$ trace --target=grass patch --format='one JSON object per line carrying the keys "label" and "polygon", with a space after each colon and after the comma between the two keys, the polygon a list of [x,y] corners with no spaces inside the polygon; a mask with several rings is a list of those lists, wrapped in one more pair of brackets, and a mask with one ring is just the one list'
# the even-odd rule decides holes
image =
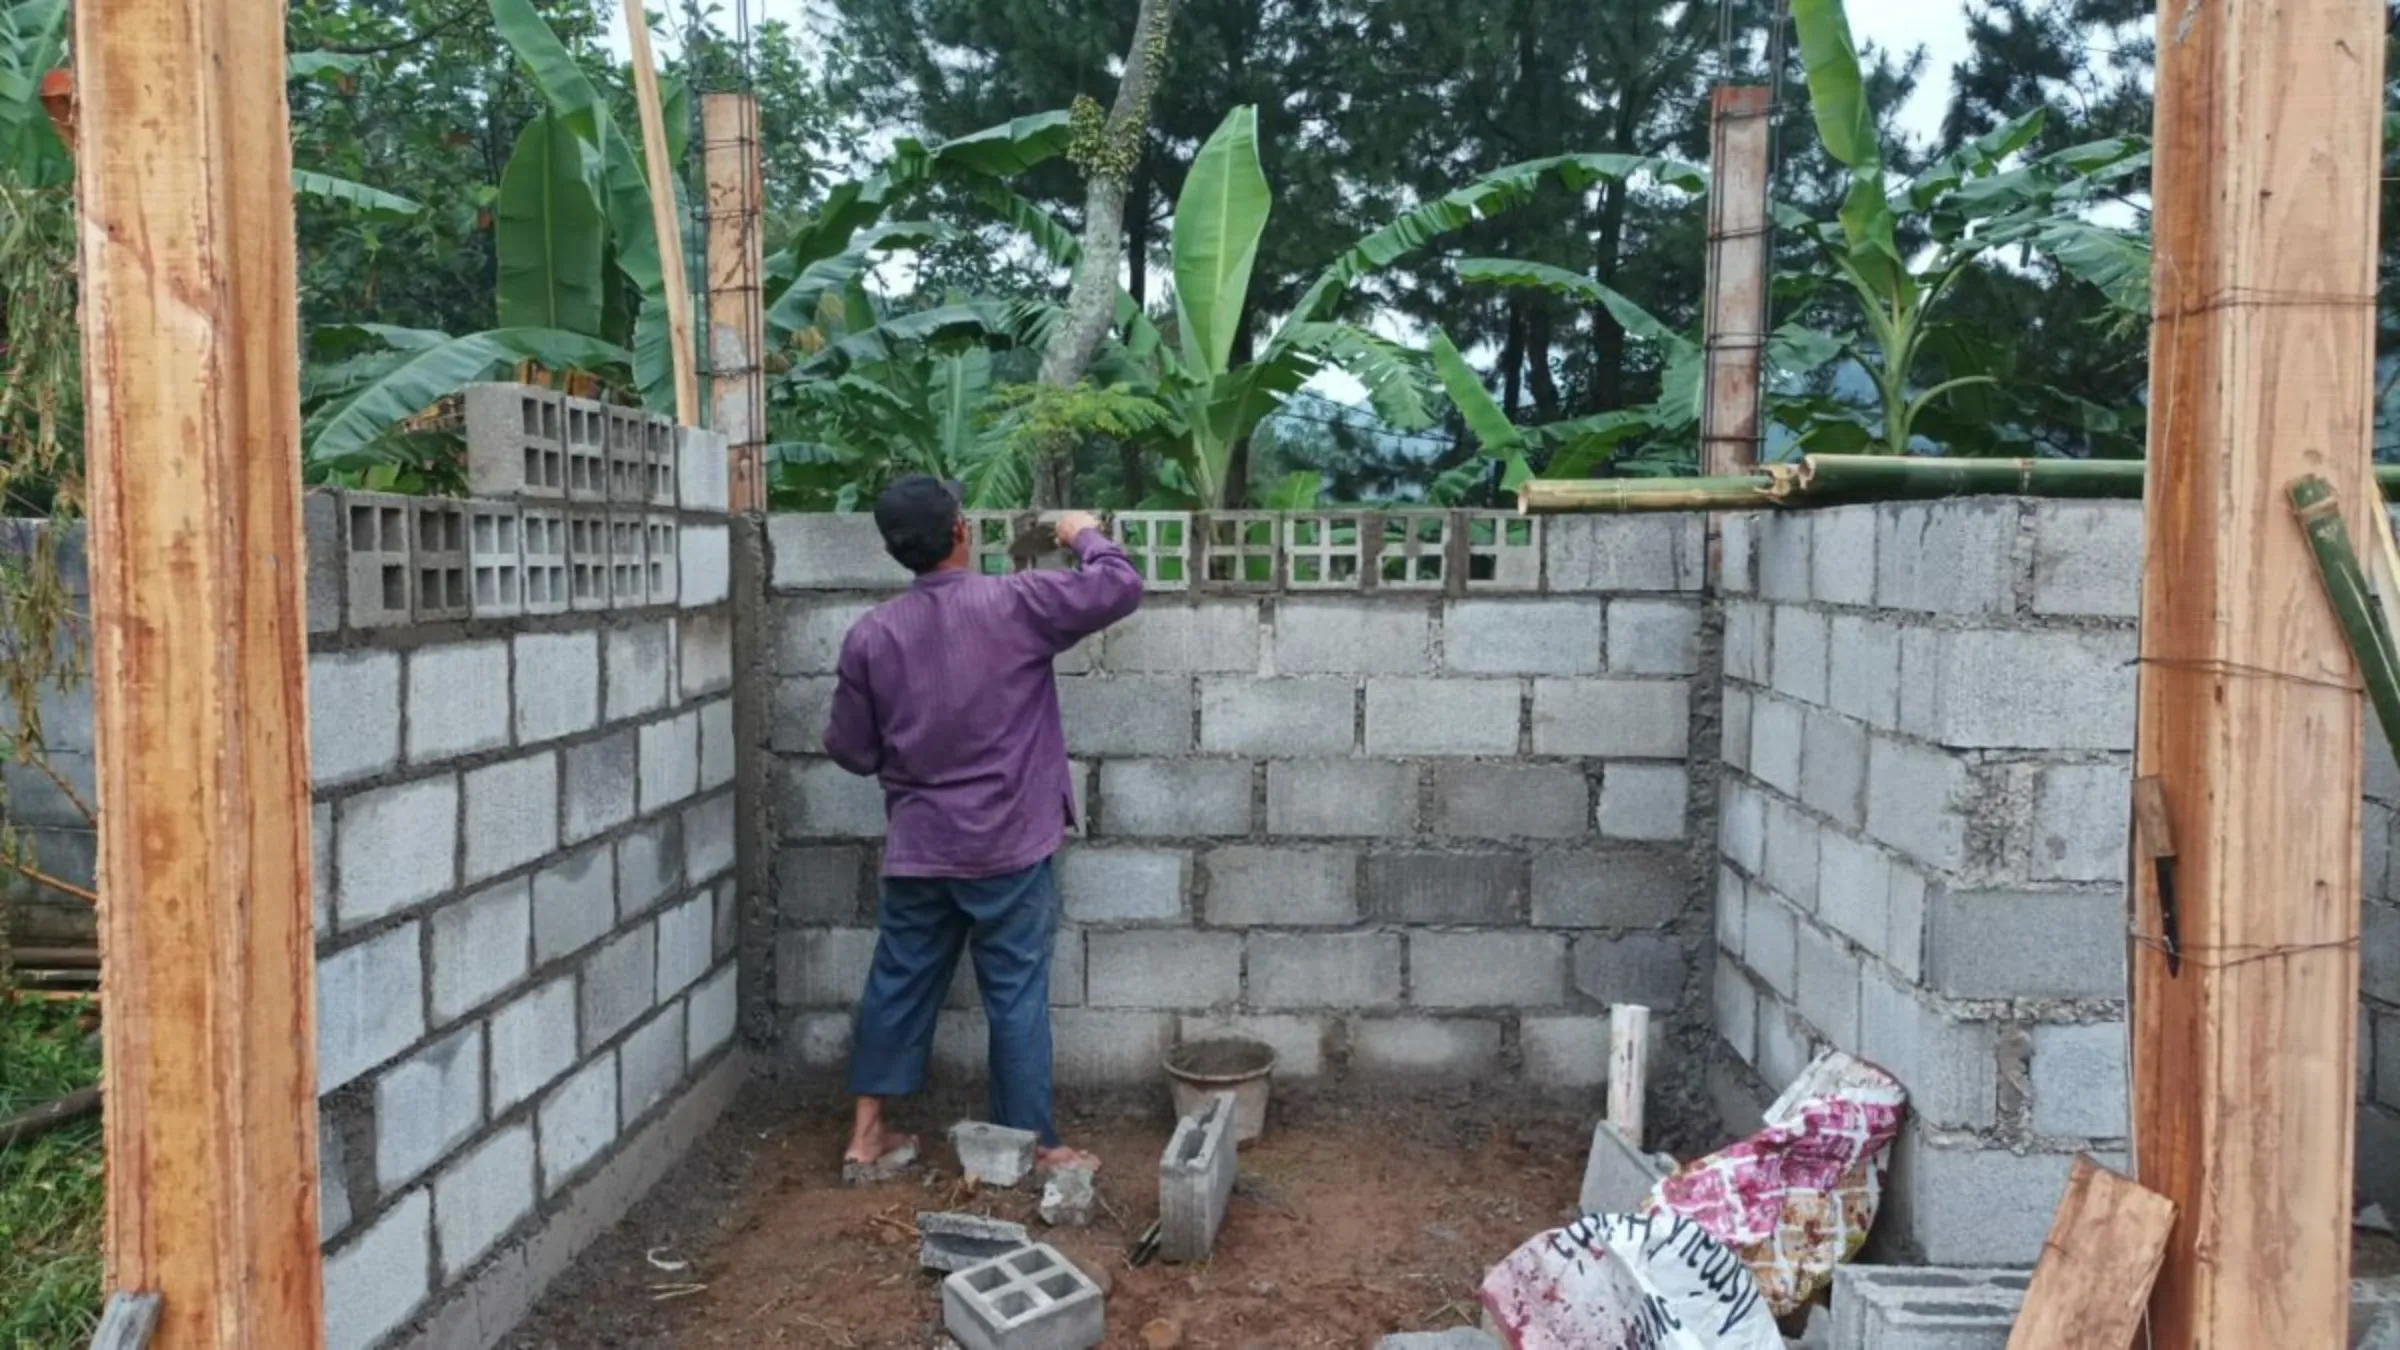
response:
{"label": "grass patch", "polygon": [[[101,1300],[104,1209],[103,1150],[99,1120],[95,1116],[0,1151],[0,1348],[7,1350],[71,1350],[88,1345]],[[46,1103],[99,1079],[100,1057],[96,1046],[87,1045],[90,1008],[85,1002],[17,1001],[0,985],[0,1118]]]}

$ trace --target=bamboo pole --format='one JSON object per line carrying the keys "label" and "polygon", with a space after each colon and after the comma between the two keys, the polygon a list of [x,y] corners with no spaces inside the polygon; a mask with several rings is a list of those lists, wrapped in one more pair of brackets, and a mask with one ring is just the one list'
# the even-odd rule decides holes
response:
{"label": "bamboo pole", "polygon": [[74,6],[74,70],[82,136],[77,161],[90,528],[103,972],[108,1285],[162,1296],[159,1344],[177,1350],[306,1350],[321,1345],[315,1011],[297,361],[299,351],[282,0],[111,0]]}
{"label": "bamboo pole", "polygon": [[644,7],[640,0],[625,0],[624,13],[628,30],[632,69],[661,267],[663,297],[667,312],[678,423],[688,426],[700,426],[702,417],[693,336],[691,305],[674,181],[674,166],[669,161],[662,103]]}
{"label": "bamboo pole", "polygon": [[702,98],[702,130],[706,191],[708,310],[712,427],[728,439],[730,506],[736,512],[764,511],[767,501],[763,453],[765,435],[762,222],[763,196],[756,98],[749,93],[713,93]]}
{"label": "bamboo pole", "polygon": [[2395,634],[2384,625],[2380,603],[2368,584],[2365,568],[2341,517],[2341,497],[2325,479],[2312,473],[2294,481],[2286,492],[2293,514],[2305,533],[2321,583],[2361,673],[2365,690],[2395,756],[2400,758],[2400,654],[2393,646]]}
{"label": "bamboo pole", "polygon": [[[1765,465],[1755,474],[1704,478],[1531,479],[1518,488],[1519,511],[1526,514],[1592,513],[1818,507],[1878,501],[1921,500],[1973,495],[2009,495],[2077,499],[2140,499],[2147,478],[2144,463],[2130,460],[1996,459],[1812,455],[1792,463]],[[2400,466],[2375,466],[2371,474],[2387,501],[2400,497]]]}

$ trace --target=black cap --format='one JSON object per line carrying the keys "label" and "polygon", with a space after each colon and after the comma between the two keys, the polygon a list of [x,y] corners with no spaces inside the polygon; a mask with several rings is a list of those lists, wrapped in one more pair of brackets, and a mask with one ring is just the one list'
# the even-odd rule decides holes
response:
{"label": "black cap", "polygon": [[894,480],[878,495],[873,514],[890,555],[913,573],[929,572],[950,555],[953,545],[953,531],[960,514],[963,495],[962,484],[914,473]]}

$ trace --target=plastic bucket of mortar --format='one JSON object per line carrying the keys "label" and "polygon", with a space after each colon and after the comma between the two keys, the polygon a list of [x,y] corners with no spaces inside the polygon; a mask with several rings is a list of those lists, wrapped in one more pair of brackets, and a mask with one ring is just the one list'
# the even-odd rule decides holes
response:
{"label": "plastic bucket of mortar", "polygon": [[1275,1054],[1272,1048],[1260,1042],[1240,1037],[1223,1037],[1185,1043],[1170,1051],[1164,1061],[1176,1113],[1179,1118],[1198,1110],[1210,1093],[1230,1092],[1234,1098],[1236,1143],[1245,1143],[1260,1137],[1265,1126]]}

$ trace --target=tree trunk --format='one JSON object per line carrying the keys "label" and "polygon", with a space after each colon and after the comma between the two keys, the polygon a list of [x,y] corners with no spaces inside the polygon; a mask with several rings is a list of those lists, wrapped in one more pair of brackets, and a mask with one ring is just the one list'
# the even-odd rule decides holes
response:
{"label": "tree trunk", "polygon": [[1527,318],[1525,361],[1528,385],[1533,401],[1537,422],[1556,421],[1560,415],[1560,395],[1551,366],[1551,353],[1554,331],[1554,315],[1549,304],[1540,297],[1530,299],[1531,311]]}
{"label": "tree trunk", "polygon": [[[1154,182],[1146,160],[1137,167],[1131,183],[1127,217],[1128,291],[1137,307],[1147,308],[1148,251],[1152,233],[1151,200]],[[1133,441],[1121,441],[1118,446],[1119,466],[1126,507],[1138,508],[1147,493],[1147,475],[1141,447]]]}
{"label": "tree trunk", "polygon": [[1512,297],[1506,304],[1506,338],[1498,364],[1502,385],[1501,405],[1504,413],[1513,423],[1521,405],[1522,389],[1521,371],[1524,352],[1524,327],[1519,299]]}
{"label": "tree trunk", "polygon": [[[1236,441],[1229,456],[1225,480],[1219,487],[1218,509],[1242,510],[1248,503],[1252,436],[1246,435]],[[1253,304],[1246,301],[1232,344],[1229,369],[1238,370],[1254,361],[1256,345],[1254,330],[1257,318]]]}

